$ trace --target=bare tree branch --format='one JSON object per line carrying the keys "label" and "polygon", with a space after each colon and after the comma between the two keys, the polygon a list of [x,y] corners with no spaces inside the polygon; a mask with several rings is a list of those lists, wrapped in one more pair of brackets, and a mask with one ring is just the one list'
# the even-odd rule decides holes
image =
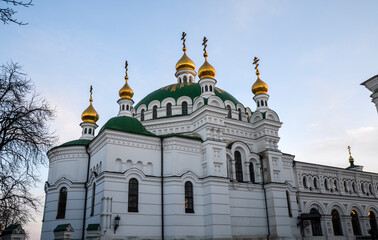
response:
{"label": "bare tree branch", "polygon": [[6,7],[2,6],[0,8],[0,20],[3,21],[4,24],[8,24],[10,22],[15,23],[19,25],[26,25],[29,23],[25,23],[16,19],[14,16],[17,12],[12,8],[10,6],[16,7],[20,6],[25,7],[33,6],[32,1],[32,0],[28,1],[30,2],[25,2],[21,0],[1,0],[3,4],[2,5],[6,4]]}

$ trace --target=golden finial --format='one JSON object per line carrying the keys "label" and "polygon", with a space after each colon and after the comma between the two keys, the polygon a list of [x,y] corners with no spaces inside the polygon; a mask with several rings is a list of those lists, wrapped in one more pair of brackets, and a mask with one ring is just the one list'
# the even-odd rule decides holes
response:
{"label": "golden finial", "polygon": [[127,82],[128,78],[128,62],[126,59],[125,64],[125,79]]}
{"label": "golden finial", "polygon": [[349,159],[349,161],[352,167],[354,164],[354,159],[351,154],[351,148],[349,145],[347,148],[350,156]]}
{"label": "golden finial", "polygon": [[253,65],[254,64],[255,65],[256,75],[258,76],[258,80],[259,78],[260,73],[258,69],[259,63],[259,59],[256,57],[254,57]]}
{"label": "golden finial", "polygon": [[185,39],[186,35],[186,34],[184,31],[182,34],[182,38],[181,39],[183,42],[183,47],[182,49],[185,53],[187,49],[185,44],[186,38]]}
{"label": "golden finial", "polygon": [[207,45],[207,42],[208,40],[205,36],[203,39],[203,43],[202,44],[204,47],[203,52],[204,50],[204,57],[207,58],[208,56],[206,49]]}
{"label": "golden finial", "polygon": [[90,101],[92,104],[93,101],[92,96],[93,88],[91,84],[90,87]]}

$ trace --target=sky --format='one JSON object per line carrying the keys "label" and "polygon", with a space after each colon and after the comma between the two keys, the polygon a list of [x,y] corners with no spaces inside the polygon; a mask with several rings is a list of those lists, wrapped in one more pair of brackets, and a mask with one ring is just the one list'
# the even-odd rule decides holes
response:
{"label": "sky", "polygon": [[[245,107],[256,108],[251,90],[256,77],[252,63],[255,56],[260,58],[260,78],[269,85],[269,107],[277,112],[283,124],[279,132],[280,137],[279,150],[296,156],[295,160],[345,168],[349,165],[347,146],[351,146],[355,163],[364,166],[365,171],[378,173],[378,115],[370,96],[371,92],[359,84],[378,73],[378,1],[311,1],[263,0],[171,1],[76,1],[72,0],[60,1],[35,0],[32,7],[16,9],[18,19],[28,23],[25,27],[12,24],[0,25],[0,65],[10,61],[20,63],[35,85],[37,92],[56,108],[56,117],[50,127],[59,137],[59,144],[79,138],[81,134],[80,116],[89,103],[89,86],[93,85],[93,104],[100,116],[99,128],[118,113],[118,92],[124,83],[124,61],[129,61],[129,84],[135,93],[133,99],[136,103],[149,93],[159,88],[176,82],[175,65],[182,55],[181,35],[184,30],[187,34],[187,54],[195,62],[197,69],[203,64],[202,40],[205,35],[208,39],[208,60],[216,70],[217,87],[225,90],[237,98]],[[32,240],[40,238],[42,212],[36,216],[36,221],[26,227]],[[42,182],[33,190],[36,195],[44,196],[43,184],[47,179],[47,166],[40,169]]]}

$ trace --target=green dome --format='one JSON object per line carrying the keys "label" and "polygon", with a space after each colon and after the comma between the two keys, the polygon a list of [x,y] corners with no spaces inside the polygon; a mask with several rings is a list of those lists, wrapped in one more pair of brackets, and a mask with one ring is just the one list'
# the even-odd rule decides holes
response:
{"label": "green dome", "polygon": [[[140,101],[134,108],[138,110],[139,105],[145,104],[148,108],[149,103],[153,101],[153,100],[157,100],[161,102],[165,99],[170,97],[176,100],[182,96],[186,96],[191,97],[192,101],[197,97],[201,95],[201,89],[199,83],[178,83],[176,84],[168,85],[153,92],[149,94]],[[235,105],[241,103],[232,96],[232,95],[221,89],[215,87],[215,95],[219,97],[223,102],[227,100],[232,101]]]}
{"label": "green dome", "polygon": [[117,116],[119,117],[114,117],[107,121],[104,126],[103,126],[99,132],[100,134],[103,130],[108,129],[130,133],[141,134],[143,135],[156,136],[152,133],[148,132],[142,124],[136,119],[131,117],[123,116]]}

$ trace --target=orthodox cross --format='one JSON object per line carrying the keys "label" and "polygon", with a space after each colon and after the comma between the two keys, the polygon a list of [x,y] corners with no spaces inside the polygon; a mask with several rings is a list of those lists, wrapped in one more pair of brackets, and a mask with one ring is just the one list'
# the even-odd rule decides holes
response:
{"label": "orthodox cross", "polygon": [[351,156],[351,147],[349,145],[347,148],[350,156]]}
{"label": "orthodox cross", "polygon": [[90,102],[92,102],[93,101],[92,96],[93,88],[91,84],[90,87]]}
{"label": "orthodox cross", "polygon": [[206,49],[207,45],[207,41],[208,41],[206,37],[203,38],[203,43],[202,44],[204,47],[203,52],[204,50],[204,57],[206,58],[208,55]]}
{"label": "orthodox cross", "polygon": [[186,51],[186,47],[185,43],[186,39],[185,36],[186,38],[186,34],[184,31],[182,34],[182,38],[181,39],[183,42],[183,51]]}
{"label": "orthodox cross", "polygon": [[255,65],[256,73],[256,74],[258,77],[259,78],[260,73],[258,69],[259,63],[259,59],[256,57],[254,57],[253,65],[254,64]]}
{"label": "orthodox cross", "polygon": [[125,75],[126,73],[125,78],[127,81],[128,77],[128,62],[126,59],[125,64]]}

